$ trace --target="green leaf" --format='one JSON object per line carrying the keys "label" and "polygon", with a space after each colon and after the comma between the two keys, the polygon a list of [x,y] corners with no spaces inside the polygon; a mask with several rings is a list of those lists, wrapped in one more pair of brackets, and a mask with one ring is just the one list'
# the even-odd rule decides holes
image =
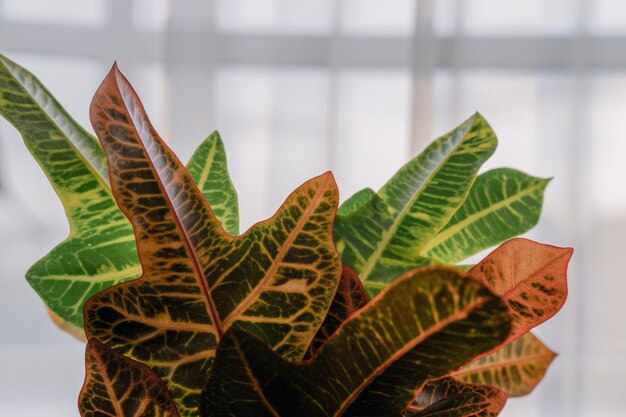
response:
{"label": "green leaf", "polygon": [[399,416],[427,380],[442,377],[481,354],[495,348],[507,337],[510,327],[507,307],[477,280],[469,279],[459,271],[442,267],[413,270],[397,280],[356,314],[352,315],[310,361],[300,364],[285,361],[257,339],[240,331],[232,330],[226,334],[220,345],[211,377],[202,397],[201,412],[202,417],[229,416],[345,416]]}
{"label": "green leaf", "polygon": [[199,146],[190,159],[187,165],[187,169],[200,190],[210,204],[215,215],[219,220],[226,232],[234,236],[239,235],[238,197],[235,189],[230,179],[227,166],[226,154],[222,140],[218,132],[214,132]]}
{"label": "green leaf", "polygon": [[179,415],[165,384],[146,366],[127,358],[92,339],[86,347],[86,378],[79,397],[79,406],[82,417],[178,417]]}
{"label": "green leaf", "polygon": [[399,170],[375,195],[367,194],[358,199],[358,210],[349,208],[341,211],[347,215],[337,217],[334,228],[335,241],[344,263],[354,268],[364,282],[366,288],[371,295],[379,288],[391,282],[403,273],[417,266],[431,265],[437,262],[427,257],[424,250],[429,241],[446,225],[467,197],[480,167],[493,153],[497,145],[496,136],[482,116],[476,114],[454,130],[436,140],[423,152]]}
{"label": "green leaf", "polygon": [[460,370],[451,375],[468,383],[488,384],[497,387],[513,397],[524,396],[531,392],[543,378],[548,367],[556,355],[531,333],[526,333],[524,336],[506,345],[490,355],[473,362]]}
{"label": "green leaf", "polygon": [[199,395],[207,380],[218,343],[229,328],[239,328],[257,335],[283,356],[292,360],[301,360],[323,319],[338,285],[341,270],[340,261],[332,242],[332,221],[337,209],[337,190],[332,174],[327,173],[308,181],[291,194],[273,218],[257,224],[238,238],[225,233],[188,172],[160,138],[150,123],[139,99],[124,76],[114,67],[96,93],[90,109],[90,118],[109,160],[111,183],[117,203],[133,225],[143,272],[139,279],[123,283],[96,294],[85,305],[86,335],[152,368],[170,388],[181,416],[191,416],[197,413]]}
{"label": "green leaf", "polygon": [[485,249],[498,244],[508,239],[524,233],[536,225],[541,212],[544,190],[550,180],[533,177],[512,169],[500,168],[479,175],[466,200],[446,226],[425,246],[424,251],[427,256],[435,258],[442,263],[455,264]]}
{"label": "green leaf", "polygon": [[321,347],[340,327],[345,321],[368,303],[369,297],[362,284],[358,276],[350,267],[343,266],[340,282],[330,307],[323,322],[310,345],[306,357],[307,359],[315,355]]}
{"label": "green leaf", "polygon": [[[55,321],[60,327],[79,338],[83,337],[83,306],[86,300],[94,294],[115,284],[139,277],[141,273],[133,231],[125,216],[118,209],[109,187],[106,159],[102,148],[95,137],[88,133],[74,121],[41,83],[29,72],[0,54],[0,113],[20,132],[28,149],[43,170],[62,202],[70,225],[70,233],[68,238],[30,268],[26,275],[27,280],[48,306]],[[228,175],[224,147],[218,134],[214,133],[201,144],[189,162],[189,169],[207,200],[212,203],[217,217],[229,233],[238,235],[238,219],[237,196]]]}
{"label": "green leaf", "polygon": [[70,233],[68,238],[30,268],[26,275],[28,281],[56,316],[80,333],[82,326],[82,307],[87,298],[99,291],[112,285],[138,276],[141,270],[137,258],[131,226],[116,206],[106,179],[107,172],[104,154],[96,139],[81,128],[66,112],[38,80],[30,73],[0,54],[0,112],[21,134],[27,147],[47,176],[63,204],[70,226]]}
{"label": "green leaf", "polygon": [[447,377],[437,380],[428,382],[424,387],[405,415],[405,417],[494,417],[498,415],[506,403],[507,397],[504,392],[492,386],[464,383],[452,377]]}
{"label": "green leaf", "polygon": [[341,205],[338,211],[337,216],[348,216],[353,213],[357,211],[368,203],[376,194],[371,188],[366,188],[359,191],[353,195]]}

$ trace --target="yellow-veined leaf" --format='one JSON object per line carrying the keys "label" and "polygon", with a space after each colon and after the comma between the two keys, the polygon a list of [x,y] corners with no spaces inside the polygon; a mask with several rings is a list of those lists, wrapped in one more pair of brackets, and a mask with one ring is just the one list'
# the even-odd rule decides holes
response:
{"label": "yellow-veined leaf", "polygon": [[500,388],[510,396],[522,396],[530,393],[543,378],[548,367],[556,355],[530,332],[520,338],[506,345],[494,353],[470,364],[452,375],[457,378],[469,383],[488,384]]}
{"label": "yellow-veined leaf", "polygon": [[135,92],[115,66],[99,88],[91,105],[90,118],[107,156],[111,183],[116,201],[133,226],[143,273],[139,279],[121,284],[98,293],[85,304],[86,335],[150,367],[167,383],[182,416],[196,415],[200,391],[206,383],[218,343],[229,328],[234,327],[254,333],[287,359],[298,360],[302,358],[323,319],[339,281],[341,266],[331,238],[332,221],[337,210],[337,190],[332,174],[328,173],[309,180],[290,195],[274,217],[255,225],[240,237],[233,237],[225,232],[189,174],[152,127]]}
{"label": "yellow-veined leaf", "polygon": [[88,342],[86,350],[86,375],[84,384],[79,397],[79,407],[82,417],[179,417],[171,395],[159,377],[146,366],[130,359],[118,353],[95,340]]}
{"label": "yellow-veined leaf", "polygon": [[492,350],[507,337],[510,327],[508,310],[503,302],[479,282],[469,278],[459,271],[442,267],[413,270],[397,280],[346,321],[310,361],[300,364],[287,362],[254,337],[235,329],[228,332],[219,347],[213,372],[202,398],[201,413],[203,417],[243,416],[252,417],[268,416],[349,417],[399,416],[427,380],[444,376],[481,354]]}

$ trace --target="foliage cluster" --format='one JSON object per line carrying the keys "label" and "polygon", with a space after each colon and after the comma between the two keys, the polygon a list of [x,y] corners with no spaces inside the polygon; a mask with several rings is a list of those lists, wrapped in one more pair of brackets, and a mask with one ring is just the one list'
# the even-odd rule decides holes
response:
{"label": "foliage cluster", "polygon": [[[207,137],[185,167],[154,130],[135,91],[115,65],[107,76],[91,102],[90,117],[97,139],[77,124],[33,75],[0,54],[0,113],[18,130],[63,203],[70,225],[70,236],[29,269],[26,276],[61,327],[86,340],[86,379],[78,401],[83,416],[253,416],[496,416],[509,396],[527,395],[542,378],[555,354],[528,330],[552,317],[566,301],[566,267],[573,251],[517,238],[538,222],[547,181],[506,167],[479,174],[480,167],[496,151],[496,135],[479,113],[435,141],[394,175],[378,192],[365,188],[338,206],[338,190],[331,172],[306,181],[287,198],[274,216],[239,234],[237,194],[229,178],[224,146],[217,132]],[[452,266],[498,243],[499,247],[476,266]]]}

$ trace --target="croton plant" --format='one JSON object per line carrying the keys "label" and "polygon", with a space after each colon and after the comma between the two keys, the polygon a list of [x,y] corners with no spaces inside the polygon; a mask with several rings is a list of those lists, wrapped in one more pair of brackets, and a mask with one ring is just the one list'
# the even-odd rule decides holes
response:
{"label": "croton plant", "polygon": [[[29,269],[25,276],[61,327],[86,341],[86,378],[78,401],[82,416],[167,416],[200,417],[227,416],[359,416],[497,416],[508,397],[528,394],[542,378],[555,354],[529,331],[558,312],[567,296],[566,271],[572,251],[515,237],[538,223],[546,181],[506,167],[477,174],[481,166],[495,151],[498,140],[487,122],[478,113],[438,139],[396,173],[379,191],[361,190],[338,207],[339,197],[333,173],[327,172],[300,185],[273,215],[240,235],[237,195],[229,177],[223,143],[217,133],[210,134],[184,166],[154,130],[135,91],[115,65],[94,95],[89,112],[96,138],[78,125],[30,72],[0,55],[0,112],[21,134],[28,149],[44,171],[63,204],[70,224],[70,236]],[[480,251],[502,244],[475,266],[453,266]]]}

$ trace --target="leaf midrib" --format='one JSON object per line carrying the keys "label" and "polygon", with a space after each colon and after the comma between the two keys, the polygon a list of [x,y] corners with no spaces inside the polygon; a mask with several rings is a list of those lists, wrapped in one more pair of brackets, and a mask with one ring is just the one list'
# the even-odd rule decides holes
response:
{"label": "leaf midrib", "polygon": [[199,189],[204,190],[204,186],[208,178],[212,166],[214,162],[217,148],[217,141],[213,141],[212,145],[207,156],[207,159],[203,167],[200,178],[197,185]]}
{"label": "leaf midrib", "polygon": [[[459,141],[448,153],[445,158],[440,161],[436,169],[429,175],[415,192],[410,200],[398,214],[394,220],[390,228],[382,233],[382,239],[378,241],[375,249],[360,272],[360,276],[363,281],[368,281],[373,268],[391,240],[394,236],[403,220],[410,212],[412,206],[419,197],[426,186],[431,182],[433,178],[443,167],[443,166],[461,146],[465,141],[475,122],[474,120],[468,127]],[[382,199],[387,206],[388,204],[386,199]]]}
{"label": "leaf midrib", "polygon": [[328,178],[324,183],[319,186],[315,198],[310,200],[308,206],[301,215],[296,225],[293,229],[275,257],[270,268],[266,272],[262,279],[258,283],[252,291],[238,305],[223,321],[223,327],[226,328],[257,299],[261,292],[265,290],[267,281],[273,276],[288,250],[290,249],[296,237],[302,230],[303,226],[309,219],[312,213],[319,204],[323,197],[328,182]]}
{"label": "leaf midrib", "polygon": [[266,407],[267,411],[268,411],[275,417],[281,417],[279,413],[275,409],[265,396],[263,388],[254,374],[249,363],[245,354],[242,350],[237,339],[233,344],[236,350],[243,362],[245,371],[249,379],[252,383],[261,400]]}
{"label": "leaf midrib", "polygon": [[104,381],[103,381],[110,398],[112,399],[113,406],[118,416],[122,416],[124,415],[116,395],[112,388],[112,382],[108,375],[107,369],[105,365],[102,361],[102,358],[96,348],[92,352],[95,357],[99,367],[102,372]]}
{"label": "leaf midrib", "polygon": [[333,415],[333,417],[340,417],[352,403],[362,392],[362,391],[399,358],[406,354],[429,337],[456,321],[460,321],[468,317],[471,312],[475,309],[489,301],[488,297],[479,297],[463,309],[458,311],[454,314],[440,321],[434,326],[420,334],[404,345],[404,347],[391,356],[380,365],[360,384],[352,392],[342,403],[337,411]]}
{"label": "leaf midrib", "polygon": [[503,361],[486,365],[479,365],[477,364],[472,367],[452,373],[451,376],[458,378],[484,371],[521,365],[527,362],[535,362],[538,360],[545,361],[549,361],[556,355],[552,352],[547,352],[525,356],[519,356],[513,359],[506,358]]}
{"label": "leaf midrib", "polygon": [[[196,272],[195,276],[203,293],[203,298],[207,307],[208,313],[211,318],[217,333],[217,341],[221,340],[224,334],[224,330],[222,324],[219,319],[216,308],[207,285],[207,281],[202,269],[199,264],[197,255],[191,243],[186,231],[183,227],[179,217],[178,213],[174,207],[160,175],[148,153],[140,132],[135,122],[135,115],[129,111],[126,99],[122,91],[123,87],[133,100],[136,98],[135,93],[130,85],[126,85],[127,82],[122,75],[123,86],[120,86],[119,77],[121,74],[116,66],[115,71],[115,82],[119,93],[127,112],[130,117],[129,120],[137,134],[137,137],[141,146],[148,156],[146,159],[150,167],[161,190],[162,195],[166,196],[165,201],[173,215],[173,219],[176,224],[186,248],[189,252],[192,264]],[[146,121],[149,125],[150,129],[148,133],[152,135],[153,129],[146,115]],[[143,110],[143,106],[140,102],[136,105]]]}
{"label": "leaf midrib", "polygon": [[[505,298],[509,295],[522,284],[525,284],[530,281],[538,274],[542,271],[548,268],[560,260],[567,256],[568,252],[566,249],[557,248],[559,253],[552,259],[547,262],[542,264],[534,271],[529,273],[521,280],[511,284],[510,288],[507,288],[503,293],[495,293],[502,298]],[[492,291],[496,292],[496,288],[493,288],[485,282],[483,281]],[[469,271],[470,275],[472,275],[472,271]],[[498,281],[502,284],[502,279]],[[548,295],[544,294],[550,298],[552,298]]]}
{"label": "leaf midrib", "polygon": [[[110,186],[100,173],[96,170],[94,168],[92,164],[82,153],[72,140],[70,135],[63,129],[59,125],[48,113],[36,97],[24,83],[23,84],[14,71],[6,64],[4,59],[0,55],[0,61],[5,69],[22,88],[26,91],[33,101],[40,109],[42,113],[50,122],[54,126],[62,133],[70,147],[74,149],[75,153],[79,159],[83,161],[84,165],[92,172],[108,194],[112,197]],[[59,105],[59,110],[61,114],[65,111],[60,104],[56,102],[47,89],[42,84],[38,87],[48,94],[54,102]],[[26,75],[33,78],[33,81],[40,82],[33,75]],[[68,123],[72,124],[72,120],[66,115]],[[90,135],[86,132],[83,132],[87,135]],[[79,126],[75,128],[79,130]]]}
{"label": "leaf midrib", "polygon": [[432,239],[428,243],[422,250],[421,253],[424,254],[433,249],[434,247],[447,240],[455,234],[458,233],[468,225],[502,208],[507,206],[512,202],[545,187],[545,184],[539,183],[530,188],[514,194],[484,209],[472,214],[463,220],[438,234]]}

